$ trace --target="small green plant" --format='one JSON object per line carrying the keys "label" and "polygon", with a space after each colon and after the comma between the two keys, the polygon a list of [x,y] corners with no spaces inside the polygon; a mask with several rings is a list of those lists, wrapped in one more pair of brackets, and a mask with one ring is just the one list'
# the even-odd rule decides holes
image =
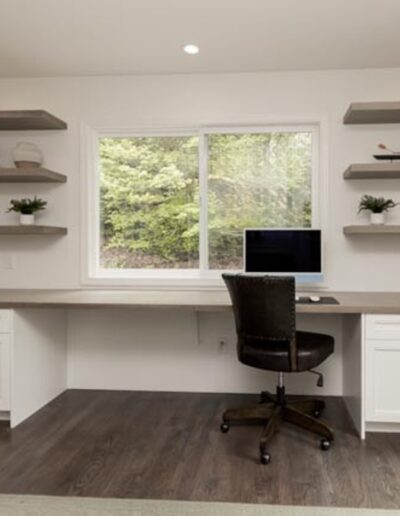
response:
{"label": "small green plant", "polygon": [[391,199],[386,199],[382,197],[374,197],[370,195],[364,195],[360,201],[358,213],[359,213],[363,210],[367,210],[373,213],[382,213],[398,205],[400,203],[396,203]]}
{"label": "small green plant", "polygon": [[11,212],[15,212],[20,213],[24,215],[30,215],[45,209],[47,202],[35,196],[33,199],[26,198],[18,200],[13,199],[10,201],[11,207],[6,211]]}

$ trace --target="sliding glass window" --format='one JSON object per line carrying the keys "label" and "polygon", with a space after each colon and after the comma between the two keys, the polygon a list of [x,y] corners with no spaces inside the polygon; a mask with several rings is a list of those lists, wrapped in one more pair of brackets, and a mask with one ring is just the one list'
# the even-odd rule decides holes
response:
{"label": "sliding glass window", "polygon": [[195,131],[191,134],[178,135],[102,136],[98,138],[99,205],[98,236],[98,266],[103,272],[116,270],[134,274],[140,270],[167,271],[192,271],[197,274],[225,270],[238,270],[242,268],[243,228],[308,227],[312,225],[313,195],[317,133],[314,128],[289,128],[269,129],[265,128],[256,130],[225,130]]}

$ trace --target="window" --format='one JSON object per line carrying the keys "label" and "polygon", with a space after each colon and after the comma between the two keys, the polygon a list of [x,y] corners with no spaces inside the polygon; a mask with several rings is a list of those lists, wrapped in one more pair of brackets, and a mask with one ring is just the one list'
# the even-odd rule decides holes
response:
{"label": "window", "polygon": [[198,163],[198,137],[137,137],[135,138],[101,138],[99,142],[101,168],[100,199],[100,264],[101,268],[144,269],[199,268],[199,186]]}
{"label": "window", "polygon": [[213,134],[208,137],[208,216],[209,268],[214,269],[242,269],[243,240],[243,228],[282,227],[307,227],[311,225],[311,211],[312,142],[311,133],[303,132],[277,132],[254,134]]}
{"label": "window", "polygon": [[195,131],[178,135],[172,134],[131,136],[107,134],[97,138],[98,159],[97,178],[99,187],[95,203],[97,236],[94,240],[97,254],[94,260],[96,264],[93,276],[110,277],[137,277],[143,274],[169,277],[168,274],[199,277],[219,274],[221,270],[236,270],[242,268],[243,228],[284,227],[308,227],[312,225],[313,174],[316,167],[315,152],[317,140],[316,127],[287,128]]}

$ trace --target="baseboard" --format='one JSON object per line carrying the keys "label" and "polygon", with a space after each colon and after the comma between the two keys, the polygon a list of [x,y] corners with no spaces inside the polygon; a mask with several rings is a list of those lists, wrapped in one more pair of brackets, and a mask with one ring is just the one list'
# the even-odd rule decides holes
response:
{"label": "baseboard", "polygon": [[366,432],[377,432],[396,433],[400,433],[400,423],[389,423],[371,422],[367,422],[366,425]]}

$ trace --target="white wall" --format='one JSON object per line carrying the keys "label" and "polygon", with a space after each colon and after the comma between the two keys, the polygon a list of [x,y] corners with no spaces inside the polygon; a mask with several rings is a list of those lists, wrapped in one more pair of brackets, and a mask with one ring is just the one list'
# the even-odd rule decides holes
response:
{"label": "white wall", "polygon": [[[69,338],[68,386],[75,388],[180,391],[223,392],[257,392],[268,388],[273,390],[276,383],[276,375],[244,366],[236,360],[236,341],[232,313],[194,313],[169,310],[74,310],[69,313]],[[330,333],[336,339],[336,352],[318,370],[326,373],[324,390],[316,387],[316,377],[308,373],[300,373],[287,378],[288,392],[294,392],[342,395],[341,320],[339,316],[324,316],[314,317],[302,316],[298,321],[299,328]],[[218,345],[221,340],[225,342],[225,346]]]}
{"label": "white wall", "polygon": [[[364,220],[356,214],[358,201],[363,193],[389,195],[400,201],[400,181],[344,182],[342,172],[351,163],[372,161],[371,156],[380,142],[400,150],[399,125],[343,126],[342,117],[350,101],[395,100],[399,99],[400,70],[381,70],[212,75],[0,80],[1,109],[46,109],[69,122],[69,131],[45,133],[0,133],[0,165],[11,163],[11,149],[17,141],[32,141],[38,143],[45,153],[47,166],[68,175],[67,185],[0,185],[0,223],[11,221],[15,215],[3,213],[11,197],[32,194],[42,195],[49,200],[49,209],[42,217],[46,222],[68,226],[69,235],[61,238],[0,237],[0,287],[5,288],[80,288],[80,232],[86,229],[80,227],[80,176],[86,172],[80,169],[80,125],[117,127],[192,126],[218,124],[258,124],[276,122],[322,121],[322,173],[326,175],[327,198],[324,202],[326,274],[328,287],[339,290],[400,290],[399,258],[400,240],[394,237],[345,238],[342,233],[342,225]],[[208,384],[217,390],[251,389],[251,382],[260,380],[257,372],[244,373],[235,361],[233,349],[226,357],[216,355],[217,345],[214,337],[207,337],[205,343],[196,344],[196,324],[185,314],[172,314],[165,319],[159,312],[109,315],[110,327],[104,327],[104,318],[90,312],[72,313],[70,321],[70,382],[72,386],[98,386],[102,385],[147,388],[154,386],[154,357],[158,358],[157,387],[206,390]],[[227,331],[225,314],[201,316],[200,333],[211,329],[217,334]],[[321,320],[327,330],[337,331],[337,321]],[[400,207],[390,214],[390,222],[400,223]],[[132,371],[126,355],[130,360],[133,346],[138,363]],[[93,358],[101,347],[99,362],[93,367]],[[6,264],[10,258],[14,261],[14,270]],[[105,331],[93,331],[92,322]],[[112,383],[107,372],[111,368],[114,372]],[[182,361],[186,368],[179,367],[179,379],[175,374]],[[333,391],[341,388],[337,379]],[[108,328],[110,338],[103,337]],[[212,349],[206,350],[213,338]],[[167,334],[168,342],[161,341]]]}
{"label": "white wall", "polygon": [[[342,117],[350,101],[398,100],[400,70],[381,70],[211,75],[30,79],[0,80],[1,109],[45,108],[69,123],[68,131],[45,133],[1,133],[0,138],[0,164],[11,163],[10,153],[16,141],[33,141],[38,143],[45,153],[47,166],[68,174],[68,183],[64,185],[1,185],[0,202],[0,224],[14,219],[15,215],[3,213],[11,197],[26,194],[43,194],[49,201],[49,208],[41,220],[57,224],[67,224],[70,235],[57,239],[1,237],[0,245],[0,286],[16,288],[77,288],[80,284],[79,258],[80,254],[79,176],[80,150],[80,123],[113,127],[195,126],[203,124],[240,124],[320,120],[324,123],[323,146],[328,152],[327,166],[329,196],[325,212],[330,214],[325,230],[326,252],[326,275],[329,288],[349,290],[399,290],[398,258],[400,239],[391,237],[345,238],[342,233],[342,226],[363,219],[356,214],[358,200],[363,192],[380,193],[400,199],[400,183],[395,181],[375,182],[344,182],[342,172],[350,163],[371,161],[371,155],[380,141],[399,149],[398,125],[343,126]],[[15,270],[4,269],[4,258],[12,254],[15,260]],[[393,211],[390,221],[400,221],[400,208]]]}

